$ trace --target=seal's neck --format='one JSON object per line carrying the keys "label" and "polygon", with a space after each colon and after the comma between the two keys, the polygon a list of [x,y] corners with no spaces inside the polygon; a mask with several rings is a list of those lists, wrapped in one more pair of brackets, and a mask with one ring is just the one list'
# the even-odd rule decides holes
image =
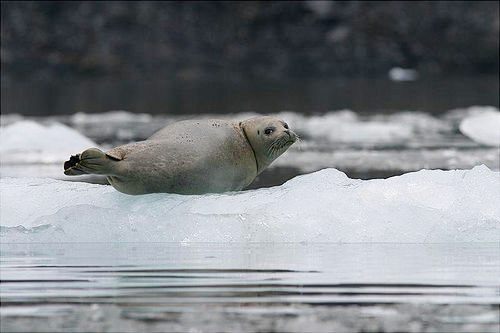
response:
{"label": "seal's neck", "polygon": [[256,164],[257,171],[257,175],[261,173],[261,172],[271,163],[267,161],[267,159],[260,156],[260,152],[254,148],[254,145],[252,144],[252,140],[250,140],[249,136],[245,129],[244,122],[239,122],[239,126],[243,133],[253,152]]}

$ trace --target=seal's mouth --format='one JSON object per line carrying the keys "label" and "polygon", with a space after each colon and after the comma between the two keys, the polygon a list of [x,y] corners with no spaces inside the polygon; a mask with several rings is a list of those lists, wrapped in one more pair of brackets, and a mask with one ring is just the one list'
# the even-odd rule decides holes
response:
{"label": "seal's mouth", "polygon": [[288,131],[284,132],[288,134],[288,139],[287,144],[292,144],[297,141],[298,137],[293,131],[288,130]]}
{"label": "seal's mouth", "polygon": [[297,136],[294,132],[290,131],[286,131],[284,132],[288,135],[283,135],[279,138],[274,141],[269,147],[268,149],[268,153],[270,156],[274,156],[282,154],[287,148],[297,141]]}
{"label": "seal's mouth", "polygon": [[297,141],[298,137],[293,131],[289,130],[288,130],[284,132],[288,135],[287,136],[283,136],[281,139],[282,148],[288,147]]}

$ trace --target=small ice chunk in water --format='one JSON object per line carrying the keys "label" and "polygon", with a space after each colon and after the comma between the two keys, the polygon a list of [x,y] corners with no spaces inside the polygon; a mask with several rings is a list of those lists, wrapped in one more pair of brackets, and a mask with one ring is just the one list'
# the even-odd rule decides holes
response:
{"label": "small ice chunk in water", "polygon": [[29,163],[56,163],[63,162],[72,154],[78,153],[90,147],[97,147],[96,143],[69,127],[60,123],[54,123],[47,126],[28,120],[22,120],[3,127],[0,132],[0,151],[2,163],[10,164]]}
{"label": "small ice chunk in water", "polygon": [[480,165],[470,170],[423,170],[396,177],[364,181],[349,178],[343,173],[334,169],[326,169],[310,174],[297,177],[277,187],[239,192],[193,196],[169,194],[154,194],[139,196],[129,196],[118,192],[109,186],[44,179],[1,178],[0,220],[2,225],[0,236],[2,242],[204,242],[381,242],[408,243],[443,242],[500,242],[500,174]]}
{"label": "small ice chunk in water", "polygon": [[397,67],[395,67],[389,70],[388,74],[389,78],[393,81],[414,81],[418,79],[418,73],[416,70],[412,69]]}
{"label": "small ice chunk in water", "polygon": [[402,121],[390,119],[361,119],[357,113],[350,110],[343,110],[325,113],[324,115],[305,117],[299,114],[288,112],[283,112],[278,115],[281,119],[287,119],[293,128],[311,138],[317,140],[325,139],[329,142],[336,143],[383,143],[385,144],[410,140],[414,135],[414,125],[406,121]]}
{"label": "small ice chunk in water", "polygon": [[500,111],[493,107],[488,107],[478,108],[477,106],[471,114],[460,122],[460,131],[466,136],[479,143],[490,146],[500,146]]}
{"label": "small ice chunk in water", "polygon": [[87,124],[107,122],[108,123],[125,123],[129,122],[138,123],[146,123],[151,122],[153,118],[151,114],[141,113],[136,113],[120,110],[116,110],[114,111],[110,111],[99,113],[90,113],[78,112],[72,115],[70,119],[73,124]]}

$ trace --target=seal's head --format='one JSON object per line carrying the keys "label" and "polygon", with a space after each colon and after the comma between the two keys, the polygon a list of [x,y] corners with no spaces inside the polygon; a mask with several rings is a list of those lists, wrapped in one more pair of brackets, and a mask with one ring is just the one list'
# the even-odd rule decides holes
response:
{"label": "seal's head", "polygon": [[288,124],[281,120],[270,116],[265,116],[261,117],[256,117],[241,122],[240,125],[244,132],[255,154],[257,162],[258,173],[260,173],[273,161],[287,150],[297,139],[297,135],[291,130],[289,128]]}

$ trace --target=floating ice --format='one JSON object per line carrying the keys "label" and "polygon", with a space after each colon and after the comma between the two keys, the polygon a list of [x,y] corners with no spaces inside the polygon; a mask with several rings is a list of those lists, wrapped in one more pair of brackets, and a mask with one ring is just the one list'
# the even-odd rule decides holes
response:
{"label": "floating ice", "polygon": [[393,81],[414,81],[419,78],[418,77],[418,73],[416,70],[412,69],[396,67],[392,68],[388,73],[389,78]]}
{"label": "floating ice", "polygon": [[[290,125],[302,138],[301,142],[293,145],[286,154],[275,161],[270,167],[290,167],[304,171],[315,171],[325,167],[333,167],[351,172],[393,171],[397,172],[412,171],[424,168],[467,169],[480,164],[484,164],[497,171],[500,165],[498,148],[482,146],[459,132],[459,124],[465,118],[487,114],[499,114],[498,108],[489,106],[476,106],[462,109],[452,110],[438,117],[424,112],[406,111],[389,114],[362,114],[349,110],[331,111],[324,114],[312,115],[305,115],[293,112],[281,112],[274,115],[287,121]],[[180,116],[167,114],[159,115],[137,114],[124,111],[114,111],[97,114],[78,113],[70,116],[34,117],[26,118],[46,124],[53,122],[60,122],[74,126],[77,131],[98,142],[109,147],[145,139],[164,125],[190,117],[213,118],[240,120],[255,116],[255,113],[220,114]],[[61,173],[60,164],[70,154],[83,150],[79,147],[62,153],[50,142],[39,148],[45,153],[17,153],[17,146],[9,147],[9,142],[2,142],[2,176],[30,176],[58,178],[67,178]],[[2,132],[16,122],[24,119],[18,115],[1,115],[2,125]],[[58,164],[39,164],[40,156],[46,159],[57,152],[60,156],[52,160]],[[29,142],[25,145],[30,148],[43,143],[38,139],[35,145]],[[482,130],[476,130],[481,136],[487,133]],[[17,138],[24,140],[20,132]],[[84,149],[96,144],[87,144]]]}
{"label": "floating ice", "polygon": [[136,113],[120,110],[112,111],[98,113],[90,113],[78,112],[72,115],[70,119],[72,123],[83,123],[87,124],[92,123],[100,123],[104,121],[109,123],[140,122],[150,122],[153,118],[151,114],[141,113]]}
{"label": "floating ice", "polygon": [[278,187],[233,193],[196,196],[186,196],[170,194],[153,194],[141,196],[129,196],[118,192],[109,186],[44,179],[1,179],[1,242],[156,242],[164,241],[181,242],[415,242],[499,242],[500,236],[500,174],[480,165],[470,170],[443,171],[439,170],[424,170],[396,177],[366,181],[351,179],[336,169],[325,169],[315,173],[297,177]]}
{"label": "floating ice", "polygon": [[322,140],[331,143],[353,144],[358,145],[362,144],[371,146],[376,145],[401,145],[413,141],[424,141],[428,142],[452,130],[452,126],[446,122],[422,112],[401,112],[389,115],[379,115],[364,117],[350,110],[330,111],[324,115],[306,116],[291,112],[282,112],[276,116],[287,121],[293,129],[308,138],[315,140]]}
{"label": "floating ice", "polygon": [[[405,111],[387,115],[380,114],[370,115],[362,115],[350,110],[340,110],[338,111],[330,111],[324,114],[307,116],[296,112],[280,112],[272,115],[285,120],[297,131],[309,139],[326,141],[331,143],[376,144],[398,144],[430,137],[435,138],[437,134],[449,134],[454,129],[450,121],[439,119],[423,112],[411,111]],[[239,121],[260,115],[256,113],[215,114],[193,115],[189,116],[136,114],[124,111],[113,111],[96,114],[79,113],[69,116],[51,118],[54,121],[60,121],[70,124],[86,135],[100,142],[102,141],[144,139],[160,128],[175,121],[196,118],[202,119],[213,118]]]}
{"label": "floating ice", "polygon": [[[351,111],[329,113],[323,116],[312,117],[304,121],[305,132],[312,137],[322,137],[326,138],[330,141],[337,142],[386,142],[406,140],[412,136],[412,132],[411,127],[406,124],[398,124],[376,121],[363,122],[359,120],[357,115]],[[302,126],[298,125],[299,129]]]}
{"label": "floating ice", "polygon": [[344,149],[332,151],[309,150],[305,144],[303,149],[292,146],[287,152],[273,163],[271,167],[290,167],[306,172],[316,171],[323,168],[332,167],[339,169],[360,172],[387,171],[411,171],[423,169],[444,169],[471,168],[477,165],[483,164],[493,170],[498,171],[500,164],[499,150],[489,147],[464,150],[455,147],[434,149],[410,149],[406,150],[396,149],[369,150],[351,149]]}
{"label": "floating ice", "polygon": [[470,115],[461,121],[459,127],[461,132],[468,137],[477,142],[485,145],[494,146],[500,146],[500,111],[493,107],[475,107],[468,110]]}
{"label": "floating ice", "polygon": [[163,126],[163,121],[158,122],[154,119],[153,115],[144,113],[135,113],[121,110],[98,113],[87,113],[79,112],[72,115],[67,120],[69,124],[87,135],[87,136],[106,141],[113,139],[117,139],[123,142],[138,141],[144,139]]}
{"label": "floating ice", "polygon": [[22,120],[0,128],[0,151],[2,164],[29,163],[58,163],[64,161],[72,154],[78,153],[87,148],[97,146],[94,142],[73,129],[60,123],[55,123],[45,126],[33,121],[27,120]]}
{"label": "floating ice", "polygon": [[[473,107],[469,108],[449,111],[444,117],[435,117],[425,112],[413,111],[403,111],[391,114],[383,114],[363,115],[350,110],[330,111],[324,114],[312,115],[306,115],[289,111],[276,113],[275,116],[285,120],[307,140],[326,142],[334,144],[348,144],[368,146],[404,145],[410,143],[419,143],[437,145],[447,144],[450,138],[460,141],[463,137],[457,134],[458,123],[464,118],[484,110],[499,111],[493,107]],[[57,116],[42,118],[29,118],[43,123],[52,122],[61,122],[70,125],[88,137],[100,142],[115,144],[117,140],[121,143],[137,140],[143,140],[160,128],[173,122],[195,117],[200,118],[217,118],[239,121],[259,115],[256,113],[214,114],[183,116],[166,114],[162,115],[138,114],[125,111],[111,111],[97,114],[79,113],[69,116]],[[2,125],[7,125],[20,120],[19,115],[2,115]]]}

